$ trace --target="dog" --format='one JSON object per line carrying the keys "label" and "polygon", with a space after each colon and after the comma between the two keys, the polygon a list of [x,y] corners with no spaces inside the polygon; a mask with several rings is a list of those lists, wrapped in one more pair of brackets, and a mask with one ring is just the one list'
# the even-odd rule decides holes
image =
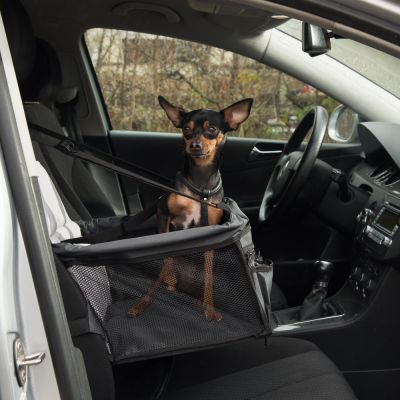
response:
{"label": "dog", "polygon": [[[183,135],[184,157],[183,169],[177,174],[175,188],[180,192],[206,201],[210,204],[218,204],[223,200],[224,194],[220,171],[223,148],[226,140],[226,133],[237,129],[248,117],[252,108],[253,99],[249,98],[239,101],[220,111],[214,111],[206,109],[199,109],[188,112],[181,107],[177,107],[168,102],[164,97],[158,96],[159,103],[174,126],[182,130]],[[163,233],[203,226],[220,224],[223,213],[222,209],[210,206],[182,196],[171,192],[169,196],[163,197],[158,206],[157,217],[158,233]],[[165,284],[168,290],[175,291],[180,279],[186,281],[188,277],[174,270],[174,258],[166,256],[160,275],[138,304],[128,310],[128,315],[137,317],[143,313],[161,284]],[[214,272],[213,250],[204,252],[203,291],[202,296],[205,318],[209,321],[222,319],[222,315],[215,310],[213,290]]]}

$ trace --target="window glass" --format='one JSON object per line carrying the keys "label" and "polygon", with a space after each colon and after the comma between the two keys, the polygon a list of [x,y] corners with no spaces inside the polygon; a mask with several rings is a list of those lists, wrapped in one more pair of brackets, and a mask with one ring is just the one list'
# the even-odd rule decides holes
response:
{"label": "window glass", "polygon": [[336,101],[320,91],[286,74],[253,60],[228,51],[196,43],[154,35],[106,29],[93,29],[85,33],[85,39],[103,94],[113,128],[118,130],[177,132],[158,105],[157,96],[162,95],[175,105],[182,105],[187,111],[200,108],[221,109],[247,96],[255,99],[250,117],[238,130],[230,133],[231,136],[274,139],[287,139],[299,121],[313,105],[322,105],[331,111],[338,105]]}
{"label": "window glass", "polygon": [[[345,65],[357,72],[400,99],[400,79],[398,71],[400,70],[400,59],[373,48],[349,39],[342,38],[340,39],[331,39],[331,49],[326,55]],[[292,19],[276,28],[300,41],[302,40],[302,26],[300,21]]]}

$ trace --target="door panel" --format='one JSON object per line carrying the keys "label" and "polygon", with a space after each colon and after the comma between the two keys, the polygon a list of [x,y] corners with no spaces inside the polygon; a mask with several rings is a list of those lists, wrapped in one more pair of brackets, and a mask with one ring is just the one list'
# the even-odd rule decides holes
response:
{"label": "door panel", "polygon": [[[160,175],[173,180],[177,171],[181,168],[182,152],[181,135],[168,133],[168,134],[144,132],[111,131],[110,136],[111,144],[115,155],[126,160]],[[144,207],[153,203],[162,193],[156,189],[138,183],[132,179],[121,177],[121,182],[128,208],[130,214],[134,214],[138,209],[138,205]]]}
{"label": "door panel", "polygon": [[[283,149],[285,141],[277,141],[228,137],[224,150],[222,166],[223,185],[226,195],[235,199],[244,210],[256,211],[261,201],[263,193],[272,170],[280,155],[279,151]],[[181,134],[144,132],[111,131],[110,135],[112,146],[116,155],[173,180],[176,173],[181,167],[183,158]],[[345,171],[352,167],[359,159],[360,149],[359,145],[344,145],[324,144],[320,154],[320,158],[332,165]],[[144,206],[156,200],[160,193],[155,189],[139,185],[130,179],[123,179],[123,189],[131,209],[136,201],[139,192]],[[260,153],[254,154],[255,146]]]}
{"label": "door panel", "polygon": [[[225,194],[235,199],[242,207],[257,206],[262,196],[267,177],[269,176],[278,158],[276,154],[256,160],[249,161],[249,155],[254,146],[258,142],[254,139],[244,139],[228,138],[224,151],[222,168],[223,182]],[[183,159],[183,151],[181,135],[177,134],[164,133],[113,131],[110,135],[113,148],[115,153],[118,157],[125,158],[132,162],[173,180],[176,173],[181,167]],[[159,194],[155,189],[139,186],[131,180],[123,179],[123,185],[128,203],[140,187],[140,192],[143,203],[147,205],[156,199]],[[284,142],[265,142],[262,147],[274,150],[283,148]]]}

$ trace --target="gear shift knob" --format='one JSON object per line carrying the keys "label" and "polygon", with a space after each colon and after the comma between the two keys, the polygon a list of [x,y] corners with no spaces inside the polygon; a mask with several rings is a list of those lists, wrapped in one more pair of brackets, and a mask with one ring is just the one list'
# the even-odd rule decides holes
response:
{"label": "gear shift knob", "polygon": [[334,272],[334,267],[332,263],[320,260],[314,264],[316,270],[317,278],[313,286],[311,291],[304,300],[299,312],[299,320],[302,321],[310,320],[324,317],[327,312],[324,301],[328,293],[328,286]]}
{"label": "gear shift knob", "polygon": [[333,275],[334,271],[334,266],[331,262],[319,260],[315,262],[315,266],[317,277],[317,278],[315,282],[314,287],[328,287],[328,285]]}

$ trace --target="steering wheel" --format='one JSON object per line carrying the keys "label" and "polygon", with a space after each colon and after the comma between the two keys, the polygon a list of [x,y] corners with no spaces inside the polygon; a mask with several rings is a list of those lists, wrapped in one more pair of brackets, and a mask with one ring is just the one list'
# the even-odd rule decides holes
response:
{"label": "steering wheel", "polygon": [[[259,211],[259,223],[263,223],[270,222],[278,217],[293,204],[300,190],[307,180],[313,167],[322,144],[328,121],[328,113],[326,109],[320,106],[316,106],[310,110],[300,122],[285,146],[279,159],[269,179]],[[311,136],[303,152],[299,150],[302,143],[307,134],[311,129]]]}

